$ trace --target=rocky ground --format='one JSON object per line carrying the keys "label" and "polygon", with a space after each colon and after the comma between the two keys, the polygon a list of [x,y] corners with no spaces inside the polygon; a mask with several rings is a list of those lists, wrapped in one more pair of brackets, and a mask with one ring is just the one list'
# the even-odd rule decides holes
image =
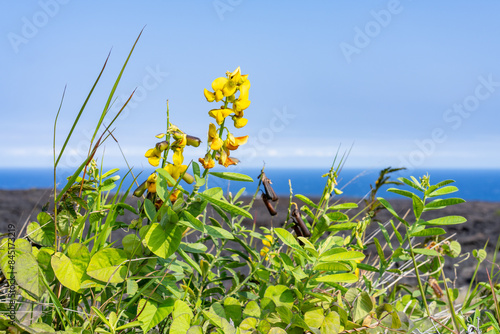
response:
{"label": "rocky ground", "polygon": [[[483,248],[486,243],[488,256],[481,266],[477,277],[483,281],[487,281],[486,268],[490,270],[496,243],[500,233],[500,203],[484,202],[467,202],[444,209],[424,213],[423,218],[427,220],[447,215],[458,215],[466,218],[468,222],[458,225],[452,225],[445,228],[447,236],[451,236],[461,244],[463,254],[472,252],[473,249]],[[18,236],[24,235],[27,223],[35,219],[42,208],[50,199],[51,191],[43,189],[32,189],[28,190],[0,190],[0,233],[6,232],[9,224],[15,225]],[[278,215],[272,219],[259,197],[251,212],[254,217],[257,226],[278,227],[282,226],[286,216],[288,205],[288,198],[282,198],[278,203],[277,207]],[[447,259],[446,271],[449,278],[456,279],[457,286],[463,286],[469,283],[475,267],[476,261],[470,256],[457,267],[454,265],[463,260],[466,256],[455,259]],[[404,200],[390,200],[391,203],[400,216],[404,216],[411,207],[411,203]],[[392,217],[387,211],[383,210],[376,217],[383,223],[388,222]],[[377,224],[371,224],[369,234],[377,229]],[[125,222],[129,221],[135,217],[129,216],[122,217]],[[378,233],[377,238],[382,242],[383,236]],[[135,205],[136,200],[132,198],[130,204]],[[356,211],[352,211],[347,214],[351,217]],[[412,221],[411,212],[407,218]],[[117,233],[115,237],[120,238],[121,233]],[[360,202],[360,208],[365,206]],[[247,224],[254,224],[248,220]],[[500,265],[500,258],[496,262]]]}

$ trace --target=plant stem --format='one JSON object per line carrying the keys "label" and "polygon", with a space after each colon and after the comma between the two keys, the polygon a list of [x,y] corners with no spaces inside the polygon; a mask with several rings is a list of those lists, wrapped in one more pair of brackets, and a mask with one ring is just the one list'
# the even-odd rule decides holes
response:
{"label": "plant stem", "polygon": [[[422,301],[424,305],[428,316],[431,316],[430,311],[428,307],[427,302],[425,295],[425,294],[418,270],[417,262],[416,261],[415,256],[411,242],[411,238],[408,238],[409,247],[410,249],[410,253],[415,270],[415,273],[417,278],[419,289],[421,293],[422,299]],[[409,234],[408,227],[406,227],[407,233],[408,234]]]}

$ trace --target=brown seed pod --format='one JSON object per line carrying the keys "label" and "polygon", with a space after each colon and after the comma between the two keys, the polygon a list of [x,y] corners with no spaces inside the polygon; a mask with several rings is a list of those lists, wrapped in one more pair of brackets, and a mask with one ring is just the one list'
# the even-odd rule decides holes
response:
{"label": "brown seed pod", "polygon": [[274,191],[271,185],[272,183],[270,179],[268,178],[267,177],[264,172],[261,172],[261,174],[259,176],[264,186],[266,196],[274,202],[278,200],[278,197]]}
{"label": "brown seed pod", "polygon": [[443,296],[443,292],[438,283],[437,280],[431,277],[432,278],[429,278],[428,282],[437,297],[440,298]]}
{"label": "brown seed pod", "polygon": [[311,234],[301,217],[300,214],[299,210],[295,209],[292,212],[292,218],[294,221],[297,226],[298,224],[298,226],[302,232],[302,236],[306,237],[307,238],[311,236]]}
{"label": "brown seed pod", "polygon": [[262,193],[262,197],[261,195],[263,201],[271,216],[273,216],[277,215],[277,211],[274,209],[272,205],[269,201],[269,199],[265,193]]}

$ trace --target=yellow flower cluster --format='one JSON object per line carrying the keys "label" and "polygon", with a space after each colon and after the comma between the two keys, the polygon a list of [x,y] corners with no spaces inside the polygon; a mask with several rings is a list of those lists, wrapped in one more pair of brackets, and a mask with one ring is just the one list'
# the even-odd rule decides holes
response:
{"label": "yellow flower cluster", "polygon": [[[168,138],[167,134],[171,137],[174,141],[170,143],[166,140],[164,140],[156,144],[154,148],[149,149],[145,154],[145,156],[150,164],[155,167],[158,167],[165,151],[169,149],[173,152],[172,163],[164,163],[163,169],[167,171],[171,175],[173,179],[177,180],[182,174],[182,179],[186,182],[190,184],[194,182],[194,177],[186,172],[188,166],[183,164],[184,159],[183,152],[186,145],[197,147],[200,145],[201,141],[199,138],[185,134],[179,128],[172,124],[164,135],[164,133],[155,136],[159,139]],[[156,193],[156,188],[157,174],[153,173],[148,178],[134,193],[134,195],[139,196],[147,189],[149,193]],[[168,186],[174,186],[169,181]],[[177,190],[175,194],[179,193]]]}
{"label": "yellow flower cluster", "polygon": [[226,73],[226,77],[219,77],[212,82],[213,93],[205,88],[204,95],[208,102],[216,102],[223,101],[224,104],[218,109],[213,109],[209,111],[209,115],[215,119],[218,127],[212,123],[209,125],[208,138],[209,149],[205,157],[199,159],[206,170],[214,167],[215,163],[214,159],[218,160],[219,164],[227,167],[239,162],[237,158],[230,157],[230,151],[236,150],[239,146],[244,144],[248,141],[248,136],[236,137],[232,134],[228,130],[226,140],[222,140],[221,137],[225,128],[224,124],[227,117],[233,114],[231,117],[236,128],[242,128],[247,124],[248,120],[244,117],[244,110],[248,108],[250,104],[248,97],[250,86],[250,82],[247,75],[242,75],[239,66],[235,71]]}
{"label": "yellow flower cluster", "polygon": [[271,245],[273,242],[273,237],[270,235],[264,235],[265,239],[262,240],[262,244],[265,246],[261,248],[260,254],[263,258],[264,256],[266,261],[269,261],[269,257],[268,254],[270,250]]}

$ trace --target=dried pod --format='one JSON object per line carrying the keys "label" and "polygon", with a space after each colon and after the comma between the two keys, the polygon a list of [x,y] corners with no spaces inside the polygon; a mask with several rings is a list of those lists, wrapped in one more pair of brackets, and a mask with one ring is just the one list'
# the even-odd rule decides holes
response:
{"label": "dried pod", "polygon": [[437,280],[431,277],[432,278],[429,278],[428,282],[430,286],[433,290],[435,294],[438,298],[441,298],[443,296],[443,292],[438,283]]}
{"label": "dried pod", "polygon": [[273,216],[277,215],[277,212],[273,207],[271,203],[270,201],[269,203],[269,199],[265,193],[262,193],[262,197],[261,195],[263,201],[271,216]]}
{"label": "dried pod", "polygon": [[302,235],[303,237],[302,232],[298,225],[294,224],[292,227],[294,230],[297,236],[298,237],[302,237]]}
{"label": "dried pod", "polygon": [[278,197],[274,191],[271,185],[272,183],[270,179],[268,178],[267,177],[264,172],[260,172],[262,173],[259,176],[264,186],[265,192],[265,193],[269,199],[271,199],[273,202],[278,200]]}
{"label": "dried pod", "polygon": [[311,234],[301,217],[300,214],[299,210],[295,209],[292,212],[292,218],[294,221],[297,226],[298,224],[298,226],[302,232],[302,236],[306,237],[307,238],[311,236]]}

